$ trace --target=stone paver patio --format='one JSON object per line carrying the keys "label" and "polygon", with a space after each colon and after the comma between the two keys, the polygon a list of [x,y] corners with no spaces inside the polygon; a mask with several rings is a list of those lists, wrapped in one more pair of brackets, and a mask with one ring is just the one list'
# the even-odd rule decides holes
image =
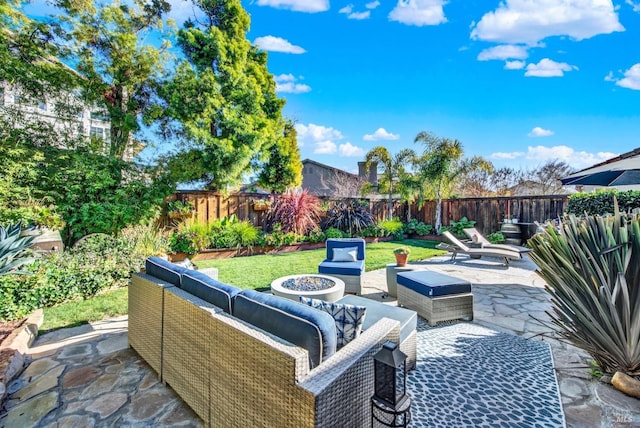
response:
{"label": "stone paver patio", "polygon": [[[152,370],[127,345],[127,317],[121,317],[87,325],[61,330],[41,335],[27,353],[29,365],[16,380],[9,384],[0,422],[1,427],[179,426],[202,426],[201,421],[169,388],[161,384]],[[447,257],[439,257],[414,264],[416,268],[433,270],[467,279],[473,283],[475,323],[497,330],[550,343],[554,357],[567,427],[640,427],[640,401],[620,393],[607,384],[594,380],[588,373],[588,359],[585,353],[545,335],[550,330],[535,319],[548,320],[545,310],[550,308],[542,279],[535,274],[535,265],[528,259],[515,262],[508,269],[493,259],[474,260],[462,258],[452,264]],[[384,269],[366,273],[363,296],[395,305],[395,298],[386,295],[386,273]]]}

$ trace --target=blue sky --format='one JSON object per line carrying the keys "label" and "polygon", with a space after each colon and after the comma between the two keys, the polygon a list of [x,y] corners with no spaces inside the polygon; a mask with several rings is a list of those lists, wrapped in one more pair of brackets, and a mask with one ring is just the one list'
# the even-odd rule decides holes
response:
{"label": "blue sky", "polygon": [[640,146],[640,1],[636,0],[482,0],[415,0],[343,1],[315,0],[251,0],[242,3],[251,16],[250,40],[269,52],[268,68],[278,81],[279,95],[287,100],[284,114],[296,121],[302,156],[354,172],[369,149],[381,144],[394,153],[403,148],[423,149],[412,141],[422,129],[440,136],[460,139],[467,155],[480,155],[492,161],[496,167],[531,168],[557,158],[580,169]]}
{"label": "blue sky", "polygon": [[[350,1],[309,0],[241,0],[252,19],[248,39],[269,53],[268,67],[278,83],[278,94],[287,101],[283,114],[296,122],[302,158],[308,158],[353,172],[368,150],[381,144],[394,153],[403,148],[423,149],[412,141],[420,130],[461,141],[467,156],[480,155],[493,162],[495,166],[528,169],[559,158],[578,170],[640,146],[640,0],[380,0]],[[190,1],[172,0],[172,16],[180,24],[194,12]],[[32,14],[45,13],[41,0],[31,4]]]}

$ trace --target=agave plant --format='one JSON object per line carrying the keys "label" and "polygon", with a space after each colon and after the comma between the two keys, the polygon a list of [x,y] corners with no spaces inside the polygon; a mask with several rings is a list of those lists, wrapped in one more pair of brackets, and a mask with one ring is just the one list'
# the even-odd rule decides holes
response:
{"label": "agave plant", "polygon": [[15,274],[24,274],[25,272],[19,270],[19,268],[34,261],[34,258],[30,257],[28,249],[35,236],[20,236],[22,221],[16,224],[7,226],[7,228],[0,226],[0,275]]}
{"label": "agave plant", "polygon": [[548,313],[560,336],[589,353],[604,374],[619,371],[631,376],[640,376],[640,218],[635,214],[621,214],[616,207],[614,215],[604,217],[598,216],[577,217],[573,215],[565,216],[558,229],[552,225],[546,226],[543,232],[528,241],[533,250],[532,258],[539,268],[539,274],[547,281],[546,290],[550,294],[554,313]]}

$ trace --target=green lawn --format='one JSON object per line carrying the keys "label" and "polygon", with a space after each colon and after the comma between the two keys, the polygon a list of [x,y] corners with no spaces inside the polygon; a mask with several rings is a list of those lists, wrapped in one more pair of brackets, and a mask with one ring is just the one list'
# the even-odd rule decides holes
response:
{"label": "green lawn", "polygon": [[[271,255],[261,255],[223,259],[215,259],[196,262],[199,268],[216,267],[219,271],[219,280],[244,289],[250,288],[267,291],[272,280],[282,276],[305,273],[317,272],[317,266],[324,259],[326,250],[320,249]],[[66,303],[44,310],[44,323],[40,331],[44,331],[77,325],[127,313],[127,288],[106,293],[87,300]],[[387,264],[395,262],[392,249],[402,246],[411,247],[410,262],[428,258],[445,253],[434,248],[438,242],[408,239],[401,242],[385,242],[366,244],[366,271],[384,268]]]}

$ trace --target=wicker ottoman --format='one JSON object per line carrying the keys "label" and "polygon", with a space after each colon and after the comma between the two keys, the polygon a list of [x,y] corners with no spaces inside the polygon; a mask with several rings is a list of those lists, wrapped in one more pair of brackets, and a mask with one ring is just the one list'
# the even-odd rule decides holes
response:
{"label": "wicker ottoman", "polygon": [[473,320],[473,295],[471,291],[471,283],[459,278],[435,272],[422,270],[398,273],[397,277],[398,287],[398,305],[415,310],[419,315],[427,320],[430,326],[435,326],[438,322],[458,319]]}

